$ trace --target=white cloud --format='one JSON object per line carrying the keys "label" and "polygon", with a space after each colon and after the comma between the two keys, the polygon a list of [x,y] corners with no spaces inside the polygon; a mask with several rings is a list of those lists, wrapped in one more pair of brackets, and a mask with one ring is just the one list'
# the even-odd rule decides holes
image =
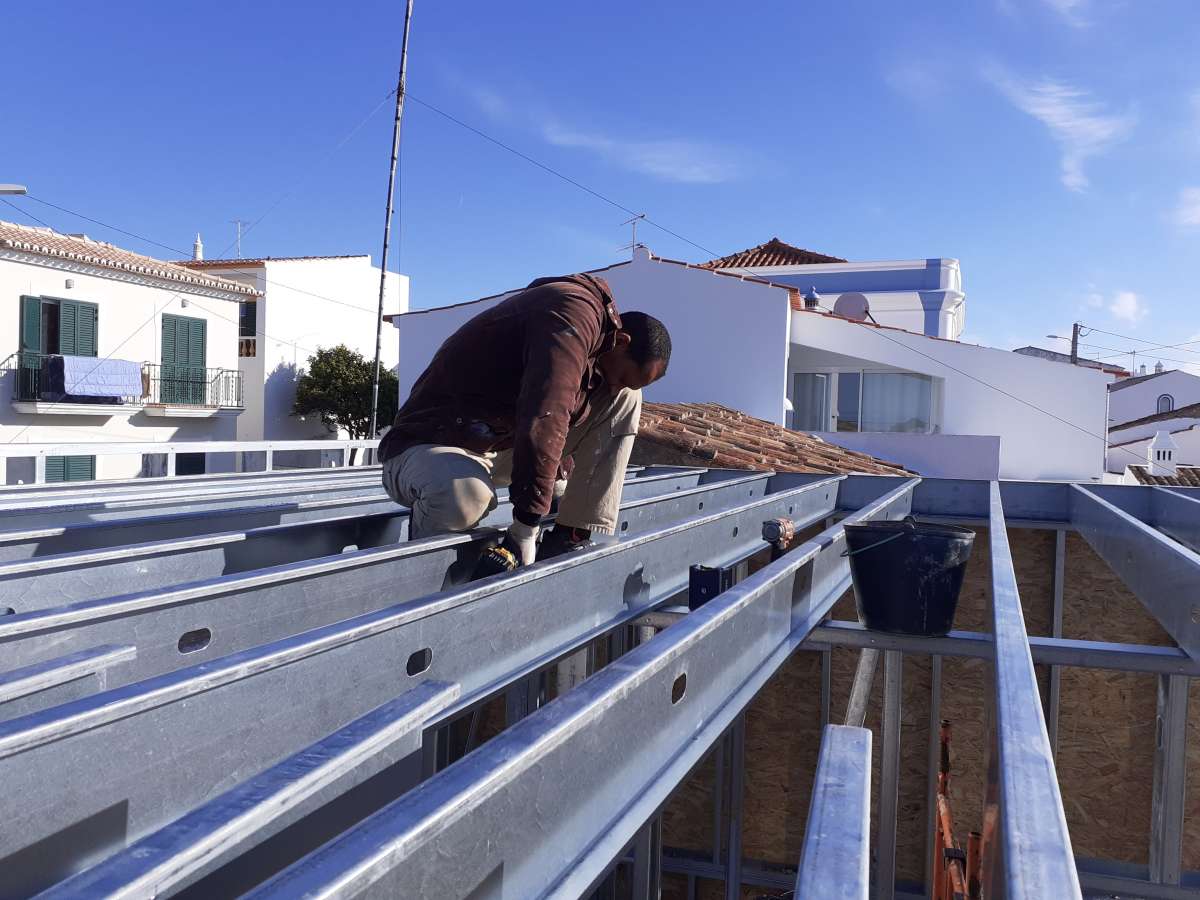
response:
{"label": "white cloud", "polygon": [[1132,112],[1120,115],[1107,112],[1103,104],[1092,99],[1089,93],[1064,83],[1048,79],[1035,82],[1021,82],[997,67],[985,67],[984,74],[1018,109],[1044,123],[1061,149],[1061,180],[1069,190],[1084,191],[1089,183],[1083,164],[1089,158],[1100,154],[1128,135],[1137,121]]}
{"label": "white cloud", "polygon": [[1181,190],[1174,216],[1175,223],[1182,227],[1195,227],[1200,226],[1200,187],[1188,187]]}
{"label": "white cloud", "polygon": [[916,103],[927,103],[941,99],[948,92],[948,73],[944,67],[934,61],[914,57],[893,63],[884,71],[884,80],[893,90]]}
{"label": "white cloud", "polygon": [[1104,298],[1100,293],[1093,291],[1088,294],[1085,298],[1085,303],[1087,307],[1095,309],[1096,308],[1100,308],[1104,306]]}
{"label": "white cloud", "polygon": [[1115,294],[1108,309],[1113,318],[1133,324],[1140,322],[1147,315],[1148,310],[1145,304],[1137,294],[1131,291],[1120,291]]}
{"label": "white cloud", "polygon": [[501,94],[487,87],[476,85],[467,89],[475,103],[486,116],[495,121],[509,119],[511,111],[510,104]]}
{"label": "white cloud", "polygon": [[741,176],[743,167],[728,150],[705,142],[685,139],[622,139],[594,132],[577,131],[554,123],[546,123],[541,130],[543,138],[554,146],[583,149],[625,169],[664,180],[688,183],[718,183],[733,180]]}
{"label": "white cloud", "polygon": [[1041,0],[1044,4],[1061,17],[1068,24],[1078,28],[1086,27],[1089,23],[1085,17],[1089,4],[1088,0]]}

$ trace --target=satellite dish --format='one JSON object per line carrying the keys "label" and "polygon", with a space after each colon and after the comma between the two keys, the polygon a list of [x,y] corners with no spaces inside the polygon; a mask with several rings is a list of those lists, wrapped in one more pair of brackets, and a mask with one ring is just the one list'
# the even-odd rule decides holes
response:
{"label": "satellite dish", "polygon": [[865,321],[870,315],[869,301],[863,293],[856,292],[842,293],[836,301],[833,308],[834,314],[857,321]]}

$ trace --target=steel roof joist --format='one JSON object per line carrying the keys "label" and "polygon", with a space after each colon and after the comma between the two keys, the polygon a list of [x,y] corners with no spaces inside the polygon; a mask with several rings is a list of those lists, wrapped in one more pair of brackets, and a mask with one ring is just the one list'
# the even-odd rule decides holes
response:
{"label": "steel roof joist", "polygon": [[[10,826],[0,833],[0,864],[16,878],[35,881],[97,861],[129,839],[136,839],[190,809],[224,785],[243,781],[395,696],[402,685],[430,679],[460,683],[464,695],[490,696],[504,689],[528,662],[570,652],[580,637],[654,607],[686,587],[690,563],[730,565],[761,549],[761,521],[790,514],[804,524],[819,521],[834,508],[839,477],[811,485],[758,498],[731,509],[687,518],[675,507],[668,527],[471,586],[410,601],[0,724],[0,780],[9,787],[0,796],[0,818]],[[104,778],[95,777],[94,762],[104,759]],[[324,590],[300,583],[314,597]],[[665,498],[664,507],[685,497]]]}

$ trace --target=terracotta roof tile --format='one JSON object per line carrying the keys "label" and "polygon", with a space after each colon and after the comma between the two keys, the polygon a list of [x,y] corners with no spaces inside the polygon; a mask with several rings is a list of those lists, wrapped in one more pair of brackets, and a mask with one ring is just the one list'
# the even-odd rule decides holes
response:
{"label": "terracotta roof tile", "polygon": [[1132,465],[1128,467],[1140,484],[1149,485],[1192,487],[1200,487],[1200,467],[1178,465],[1175,476],[1158,476],[1149,474],[1147,466]]}
{"label": "terracotta roof tile", "polygon": [[844,263],[848,260],[796,247],[773,237],[770,241],[742,251],[701,264],[703,268],[721,269],[730,268],[749,268],[836,263]]}
{"label": "terracotta roof tile", "polygon": [[174,261],[174,264],[191,269],[222,268],[232,268],[238,266],[260,266],[267,262],[305,261],[318,260],[369,258],[369,254],[347,254],[343,255],[317,255],[286,257],[275,257],[195,260],[191,259]]}
{"label": "terracotta roof tile", "polygon": [[79,262],[98,267],[144,275],[179,283],[256,297],[259,293],[249,286],[222,278],[200,274],[182,266],[125,250],[108,243],[93,240],[83,236],[65,235],[46,228],[26,226],[0,221],[0,248]]}
{"label": "terracotta roof tile", "polygon": [[794,431],[714,403],[647,403],[643,407],[638,440],[640,461],[648,461],[654,450],[646,445],[658,445],[677,455],[689,457],[698,465],[723,468],[824,473],[857,473],[898,475],[913,474],[901,466],[828,443],[808,433]]}

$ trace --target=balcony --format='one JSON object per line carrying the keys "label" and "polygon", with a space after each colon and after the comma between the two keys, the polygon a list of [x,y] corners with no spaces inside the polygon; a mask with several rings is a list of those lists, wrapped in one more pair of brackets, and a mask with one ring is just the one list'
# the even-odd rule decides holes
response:
{"label": "balcony", "polygon": [[[13,406],[18,412],[39,414],[107,416],[130,416],[140,411],[151,417],[189,418],[238,415],[243,409],[242,373],[227,369],[131,362],[119,360],[96,360],[83,378],[74,377],[71,368],[74,358],[51,354],[17,353],[14,374]],[[108,363],[113,371],[94,374],[101,363]]]}

